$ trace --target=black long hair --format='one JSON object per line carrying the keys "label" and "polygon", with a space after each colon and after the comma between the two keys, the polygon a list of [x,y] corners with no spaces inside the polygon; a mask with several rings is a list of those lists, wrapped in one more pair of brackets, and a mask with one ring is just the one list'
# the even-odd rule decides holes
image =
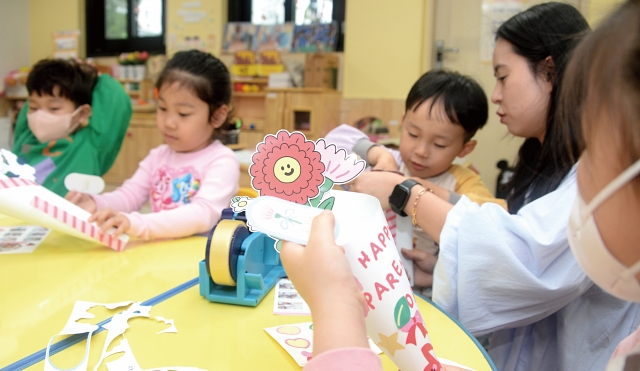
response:
{"label": "black long hair", "polygon": [[578,43],[590,30],[588,23],[578,10],[566,4],[552,2],[534,6],[514,16],[501,25],[497,31],[496,39],[502,38],[512,44],[514,52],[527,60],[532,71],[536,75],[544,72],[544,60],[550,56],[554,65],[553,73],[549,76],[553,84],[546,122],[546,130],[543,144],[536,138],[527,138],[520,148],[511,181],[505,185],[509,211],[514,214],[527,203],[537,199],[556,189],[578,159],[583,148],[580,129],[580,122],[566,122],[556,112],[564,73],[572,51]]}
{"label": "black long hair", "polygon": [[[158,91],[163,84],[171,84],[176,82],[191,89],[200,99],[209,105],[209,117],[211,117],[217,109],[223,105],[229,105],[232,97],[231,86],[231,80],[229,72],[225,65],[217,58],[210,54],[196,50],[177,52],[168,62],[160,75],[156,84]],[[231,116],[231,112],[228,113],[227,122]]]}

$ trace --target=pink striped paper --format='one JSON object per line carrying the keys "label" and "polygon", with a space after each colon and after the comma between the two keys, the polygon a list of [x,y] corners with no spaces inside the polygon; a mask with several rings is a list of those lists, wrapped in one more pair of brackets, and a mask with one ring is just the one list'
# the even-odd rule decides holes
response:
{"label": "pink striped paper", "polygon": [[4,179],[0,180],[0,188],[9,188],[23,186],[34,185],[38,185],[36,182],[29,180],[21,178],[6,178],[8,179]]}
{"label": "pink striped paper", "polygon": [[34,195],[31,205],[41,211],[75,229],[103,243],[116,251],[121,252],[125,246],[125,242],[117,238],[114,238],[113,235],[103,233],[94,225],[72,215],[52,204]]}

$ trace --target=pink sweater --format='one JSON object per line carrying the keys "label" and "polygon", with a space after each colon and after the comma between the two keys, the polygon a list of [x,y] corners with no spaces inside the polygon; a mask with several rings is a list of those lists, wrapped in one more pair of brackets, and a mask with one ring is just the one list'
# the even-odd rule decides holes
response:
{"label": "pink sweater", "polygon": [[[232,150],[216,140],[204,149],[189,153],[179,153],[172,150],[166,145],[162,145],[150,151],[149,155],[141,161],[135,174],[120,187],[112,192],[93,197],[98,210],[108,207],[117,212],[124,213],[130,221],[131,227],[127,233],[147,240],[157,238],[177,238],[209,231],[219,219],[223,209],[230,206],[230,198],[238,192],[239,164]],[[153,213],[141,214],[137,212],[146,201],[150,202]]]}
{"label": "pink sweater", "polygon": [[312,358],[310,362],[304,367],[304,371],[375,371],[382,370],[382,364],[379,356],[369,349],[365,348],[344,348],[337,349],[323,353],[316,357]]}

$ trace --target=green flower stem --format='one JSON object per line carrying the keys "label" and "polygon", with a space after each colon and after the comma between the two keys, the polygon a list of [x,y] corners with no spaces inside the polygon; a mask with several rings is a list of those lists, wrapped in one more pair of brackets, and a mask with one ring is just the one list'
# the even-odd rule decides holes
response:
{"label": "green flower stem", "polygon": [[309,200],[309,204],[313,207],[317,207],[321,201],[325,193],[332,189],[334,182],[328,178],[326,177],[325,177],[323,182],[319,189],[319,191],[318,195],[314,198]]}

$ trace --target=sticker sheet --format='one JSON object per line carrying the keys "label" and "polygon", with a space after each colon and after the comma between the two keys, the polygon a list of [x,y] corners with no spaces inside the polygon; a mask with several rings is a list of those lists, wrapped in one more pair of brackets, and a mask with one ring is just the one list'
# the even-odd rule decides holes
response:
{"label": "sticker sheet", "polygon": [[0,254],[6,254],[29,253],[33,252],[38,246],[47,236],[51,230],[38,226],[14,226],[12,227],[0,227]]}
{"label": "sticker sheet", "polygon": [[275,293],[273,313],[279,315],[311,315],[310,309],[304,300],[297,291],[289,279],[284,278],[279,281],[278,282],[275,287]]}
{"label": "sticker sheet", "polygon": [[[299,366],[303,366],[312,359],[313,325],[311,321],[301,323],[265,328],[265,331],[289,353]],[[383,353],[369,338],[370,349],[377,354]]]}

